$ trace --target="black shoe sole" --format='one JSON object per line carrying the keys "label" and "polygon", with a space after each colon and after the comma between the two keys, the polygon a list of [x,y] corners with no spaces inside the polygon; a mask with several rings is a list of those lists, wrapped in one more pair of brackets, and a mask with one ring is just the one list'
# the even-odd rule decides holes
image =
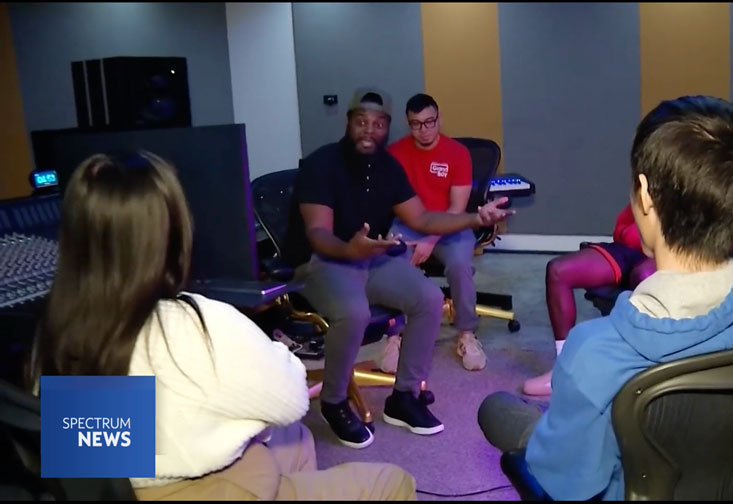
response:
{"label": "black shoe sole", "polygon": [[392,417],[385,413],[383,413],[383,418],[386,423],[394,426],[406,428],[411,432],[415,434],[422,435],[433,435],[441,432],[445,429],[443,424],[433,427],[415,427],[410,425],[404,421],[396,418]]}
{"label": "black shoe sole", "polygon": [[331,429],[336,436],[339,441],[344,445],[350,448],[357,449],[363,449],[371,445],[374,441],[374,435],[372,434],[372,430],[367,427],[367,431],[369,432],[369,438],[361,443],[357,443],[340,438],[333,429],[328,421],[322,413],[320,415],[321,417]]}

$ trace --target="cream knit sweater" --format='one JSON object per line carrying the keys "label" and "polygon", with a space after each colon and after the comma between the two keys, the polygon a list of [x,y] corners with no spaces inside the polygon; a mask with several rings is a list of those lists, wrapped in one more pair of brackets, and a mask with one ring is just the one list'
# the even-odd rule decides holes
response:
{"label": "cream knit sweater", "polygon": [[[156,479],[131,478],[132,485],[136,488],[166,484],[183,479],[201,476],[225,467],[240,457],[250,441],[270,425],[283,426],[295,422],[304,416],[309,406],[305,367],[283,344],[271,341],[258,326],[232,306],[197,295],[192,295],[200,308],[211,339],[210,348],[194,309],[182,302],[160,301],[157,309],[144,328],[133,351],[129,375],[156,375]],[[160,327],[164,328],[167,345]]]}

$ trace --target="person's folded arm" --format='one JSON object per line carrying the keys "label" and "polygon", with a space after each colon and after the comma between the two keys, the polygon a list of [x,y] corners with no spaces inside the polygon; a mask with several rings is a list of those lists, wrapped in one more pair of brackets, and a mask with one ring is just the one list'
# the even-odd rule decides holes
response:
{"label": "person's folded arm", "polygon": [[206,407],[228,417],[260,421],[270,425],[284,426],[299,420],[308,412],[309,400],[305,366],[284,344],[273,341],[251,320],[232,306],[223,303],[207,304],[204,314],[211,340],[211,355],[214,360],[210,367],[213,378],[211,388],[207,392]]}

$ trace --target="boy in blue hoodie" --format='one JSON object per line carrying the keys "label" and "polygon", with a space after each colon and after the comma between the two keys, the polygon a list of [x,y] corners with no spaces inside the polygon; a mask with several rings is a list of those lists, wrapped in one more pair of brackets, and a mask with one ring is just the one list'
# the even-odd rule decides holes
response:
{"label": "boy in blue hoodie", "polygon": [[554,500],[586,500],[597,496],[605,500],[624,500],[623,468],[611,418],[611,406],[616,393],[632,376],[656,364],[733,348],[733,262],[729,260],[733,237],[733,105],[724,100],[703,96],[688,96],[661,103],[639,123],[631,151],[632,183],[630,201],[645,253],[655,260],[657,271],[639,284],[633,292],[621,293],[610,316],[579,323],[571,332],[554,368],[552,382],[553,395],[546,411],[504,391],[486,397],[479,411],[479,423],[489,442],[503,451],[526,447],[526,460],[530,472]]}

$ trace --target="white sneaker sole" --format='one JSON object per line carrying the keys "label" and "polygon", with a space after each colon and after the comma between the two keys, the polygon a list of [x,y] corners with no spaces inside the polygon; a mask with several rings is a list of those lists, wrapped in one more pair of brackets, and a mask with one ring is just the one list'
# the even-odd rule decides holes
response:
{"label": "white sneaker sole", "polygon": [[321,412],[320,416],[329,427],[336,436],[340,443],[350,448],[357,449],[362,449],[366,448],[371,445],[374,441],[374,435],[368,427],[365,427],[369,433],[369,438],[365,441],[361,443],[356,443],[341,439],[333,430],[328,422],[325,418]]}
{"label": "white sneaker sole", "polygon": [[395,375],[397,370],[397,366],[385,366],[383,363],[380,367],[380,369],[383,373],[388,374]]}
{"label": "white sneaker sole", "polygon": [[478,365],[480,364],[467,365],[462,359],[462,365],[466,370],[473,371],[478,371],[483,370],[486,366],[486,362],[483,362],[485,363]]}
{"label": "white sneaker sole", "polygon": [[385,413],[383,413],[383,418],[386,423],[394,426],[406,428],[415,434],[422,435],[431,435],[436,434],[444,430],[444,426],[443,424],[433,427],[414,427],[401,420],[389,416]]}
{"label": "white sneaker sole", "polygon": [[470,365],[467,365],[464,358],[465,356],[465,352],[461,352],[457,350],[456,353],[461,360],[461,363],[464,369],[471,371],[479,371],[484,369],[486,365],[486,358],[484,354],[483,363],[479,364],[474,362]]}

